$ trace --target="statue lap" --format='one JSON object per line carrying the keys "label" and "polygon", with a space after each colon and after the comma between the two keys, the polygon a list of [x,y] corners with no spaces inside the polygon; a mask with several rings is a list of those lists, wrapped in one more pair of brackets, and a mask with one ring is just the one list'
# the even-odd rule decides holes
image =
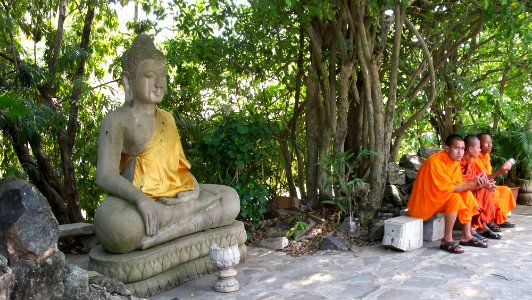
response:
{"label": "statue lap", "polygon": [[[143,220],[135,206],[117,197],[109,195],[102,203],[96,211],[94,218],[94,223],[96,235],[103,248],[112,253],[126,253],[141,248],[149,248],[147,247],[140,247],[141,242],[145,239],[145,230]],[[201,192],[199,197],[196,201],[205,201],[206,192],[214,193],[220,195],[221,199],[217,205],[209,210],[209,214],[201,216],[201,211],[197,219],[194,223],[195,227],[189,226],[184,226],[177,229],[179,232],[174,238],[211,228],[221,227],[233,223],[240,210],[240,205],[239,196],[233,188],[227,186],[210,184],[200,184]],[[178,209],[179,206],[166,206],[161,203],[161,209]]]}

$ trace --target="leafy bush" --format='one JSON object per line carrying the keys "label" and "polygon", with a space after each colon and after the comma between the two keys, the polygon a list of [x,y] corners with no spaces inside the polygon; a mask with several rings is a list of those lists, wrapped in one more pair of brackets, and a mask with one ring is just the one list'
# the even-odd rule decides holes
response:
{"label": "leafy bush", "polygon": [[279,130],[278,126],[262,116],[255,114],[247,115],[243,113],[230,112],[226,114],[220,114],[213,117],[212,121],[204,123],[201,131],[196,129],[197,146],[191,152],[185,148],[188,158],[193,165],[192,172],[200,182],[206,182],[226,185],[234,187],[240,196],[241,208],[239,219],[255,223],[260,222],[267,211],[268,197],[270,193],[268,186],[268,179],[273,177],[272,161],[278,156],[276,142],[273,137],[274,133]]}

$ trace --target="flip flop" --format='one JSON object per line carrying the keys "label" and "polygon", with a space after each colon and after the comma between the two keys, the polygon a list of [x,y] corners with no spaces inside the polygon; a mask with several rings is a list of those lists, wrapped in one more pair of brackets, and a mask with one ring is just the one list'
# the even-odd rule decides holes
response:
{"label": "flip flop", "polygon": [[500,232],[501,230],[499,226],[499,225],[496,224],[492,222],[491,222],[487,224],[488,227],[491,231],[496,232]]}
{"label": "flip flop", "polygon": [[516,225],[513,223],[511,223],[507,221],[506,221],[501,224],[499,224],[499,227],[502,228],[514,228]]}
{"label": "flip flop", "polygon": [[490,230],[487,230],[483,232],[479,232],[480,235],[487,238],[492,239],[501,239],[502,237],[502,236]]}
{"label": "flip flop", "polygon": [[468,241],[460,241],[459,244],[463,246],[470,246],[474,247],[487,248],[488,246],[488,244],[482,241],[475,237],[473,237]]}
{"label": "flip flop", "polygon": [[488,242],[488,239],[487,239],[478,233],[474,233],[473,235],[472,233],[473,237],[475,237],[483,242]]}
{"label": "flip flop", "polygon": [[464,249],[458,245],[455,241],[451,241],[444,244],[440,244],[440,249],[444,250],[451,253],[458,254],[464,253]]}

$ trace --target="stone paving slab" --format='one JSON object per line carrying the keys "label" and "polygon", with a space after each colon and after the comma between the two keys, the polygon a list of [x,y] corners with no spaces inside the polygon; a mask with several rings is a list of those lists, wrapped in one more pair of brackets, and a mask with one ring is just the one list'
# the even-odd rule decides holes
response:
{"label": "stone paving slab", "polygon": [[[355,248],[353,252],[320,251],[315,254],[293,257],[280,252],[249,246],[247,262],[236,267],[240,291],[226,294],[215,292],[212,288],[217,276],[212,274],[184,283],[178,287],[149,298],[153,300],[194,299],[269,299],[273,300],[286,299],[294,300],[301,299],[375,299],[379,300],[424,299],[532,299],[532,207],[517,207],[510,220],[518,225],[514,229],[502,229],[502,240],[490,240],[488,249],[466,247],[464,255],[451,254],[439,249],[439,242],[426,242],[423,248],[410,252],[400,252],[377,245]],[[459,232],[455,232],[455,239],[459,236]]]}

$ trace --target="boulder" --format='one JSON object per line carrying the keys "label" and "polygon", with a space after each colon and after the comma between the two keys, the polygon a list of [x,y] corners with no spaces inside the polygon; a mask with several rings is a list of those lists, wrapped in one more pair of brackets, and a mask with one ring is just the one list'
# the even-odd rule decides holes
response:
{"label": "boulder", "polygon": [[424,158],[428,158],[431,155],[441,150],[442,149],[434,146],[424,146],[419,149],[417,153],[420,157]]}
{"label": "boulder", "polygon": [[393,185],[403,185],[406,183],[406,179],[405,170],[401,168],[397,165],[394,163],[389,163],[388,165],[387,172],[388,174],[387,179],[387,183]]}
{"label": "boulder", "polygon": [[416,155],[406,154],[402,156],[398,165],[404,168],[414,170],[417,172],[425,159]]}
{"label": "boulder", "polygon": [[320,247],[320,250],[340,250],[345,251],[347,250],[347,246],[345,242],[342,238],[334,236],[330,234],[328,234],[323,238],[322,243]]}
{"label": "boulder", "polygon": [[386,185],[384,194],[384,198],[385,202],[390,203],[396,206],[402,206],[403,204],[404,198],[405,198],[399,189],[396,185]]}
{"label": "boulder", "polygon": [[382,239],[384,235],[384,220],[379,220],[375,222],[374,222],[370,228],[368,234],[368,239],[372,241],[381,240],[383,240]]}
{"label": "boulder", "polygon": [[67,300],[88,299],[87,295],[89,291],[89,279],[86,271],[73,264],[68,265],[68,270],[65,279],[64,278],[65,295],[64,299]]}
{"label": "boulder", "polygon": [[46,257],[57,250],[58,230],[58,224],[47,201],[35,186],[25,181],[12,177],[0,179],[0,245],[6,250],[9,260],[13,262],[21,259],[36,260]]}
{"label": "boulder", "polygon": [[350,217],[345,217],[341,225],[339,226],[338,230],[343,233],[348,234],[351,236],[357,236],[359,232],[358,224],[357,223],[357,219]]}
{"label": "boulder", "polygon": [[287,238],[285,237],[275,237],[277,238],[272,238],[260,240],[257,242],[257,246],[260,247],[275,250],[281,250],[288,246],[289,242]]}
{"label": "boulder", "polygon": [[405,170],[406,182],[408,184],[410,184],[414,182],[416,178],[417,174],[417,171],[409,169],[403,169]]}

